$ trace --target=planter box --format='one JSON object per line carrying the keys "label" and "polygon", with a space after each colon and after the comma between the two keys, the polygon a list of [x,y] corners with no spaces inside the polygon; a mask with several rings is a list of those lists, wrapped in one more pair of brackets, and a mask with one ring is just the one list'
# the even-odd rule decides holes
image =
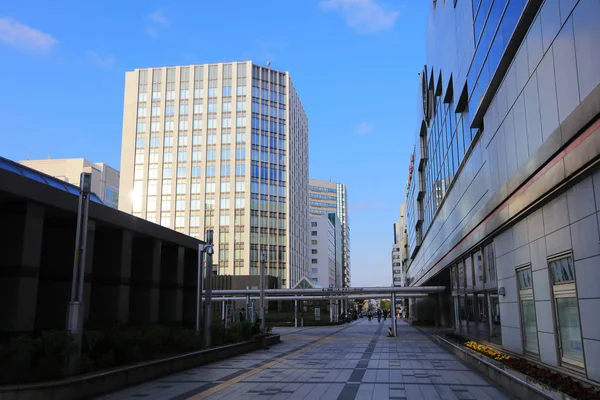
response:
{"label": "planter box", "polygon": [[[220,346],[204,350],[127,366],[105,371],[72,377],[60,380],[33,384],[5,386],[0,386],[0,400],[71,400],[88,399],[151,380],[216,361],[242,354],[262,348],[262,341],[254,339],[249,341],[228,345]],[[270,335],[265,338],[267,347],[280,342],[280,335]]]}
{"label": "planter box", "polygon": [[484,375],[490,380],[518,399],[529,400],[570,400],[571,398],[563,393],[550,388],[517,371],[505,367],[505,365],[472,350],[455,344],[440,336],[435,336],[436,341],[455,356]]}

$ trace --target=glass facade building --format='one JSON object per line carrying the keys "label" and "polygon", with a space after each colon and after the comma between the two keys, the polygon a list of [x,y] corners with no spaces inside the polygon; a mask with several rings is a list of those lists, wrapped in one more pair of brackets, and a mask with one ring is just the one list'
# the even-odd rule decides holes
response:
{"label": "glass facade building", "polygon": [[255,65],[250,62],[237,62],[134,70],[126,73],[119,209],[186,234],[202,239],[206,230],[214,229],[215,258],[220,274],[239,275],[259,274],[260,253],[267,252],[268,274],[281,278],[282,287],[291,287],[308,272],[308,202],[308,120],[289,74]]}
{"label": "glass facade building", "polygon": [[600,276],[597,267],[600,262],[600,175],[597,164],[600,158],[600,34],[600,0],[432,0],[427,35],[427,61],[420,75],[420,113],[407,187],[406,212],[409,256],[408,283],[414,286],[440,284],[448,287],[442,297],[411,300],[410,317],[450,326],[462,334],[494,343],[538,362],[600,383],[600,325],[593,310],[600,305]]}
{"label": "glass facade building", "polygon": [[342,234],[342,277],[343,287],[351,287],[351,263],[350,240],[350,230],[347,205],[347,192],[345,184],[328,181],[313,179],[309,180],[308,192],[309,200],[309,212],[311,216],[317,216],[334,212],[341,222]]}

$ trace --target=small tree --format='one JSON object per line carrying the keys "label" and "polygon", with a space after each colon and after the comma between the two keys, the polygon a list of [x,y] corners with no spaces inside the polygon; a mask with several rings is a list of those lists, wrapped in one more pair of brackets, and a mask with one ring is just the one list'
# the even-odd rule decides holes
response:
{"label": "small tree", "polygon": [[390,309],[390,300],[381,300],[380,303],[380,308],[383,309]]}

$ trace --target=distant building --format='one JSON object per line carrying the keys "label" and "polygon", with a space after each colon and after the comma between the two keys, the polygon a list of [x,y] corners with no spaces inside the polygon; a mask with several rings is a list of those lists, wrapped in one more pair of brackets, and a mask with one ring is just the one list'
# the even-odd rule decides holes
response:
{"label": "distant building", "polygon": [[405,205],[400,205],[400,215],[399,220],[394,223],[394,242],[392,250],[392,264],[393,286],[406,286],[405,275],[405,256],[406,239],[405,216]]}
{"label": "distant building", "polygon": [[20,161],[20,164],[52,176],[74,185],[79,186],[80,176],[81,172],[88,172],[92,174],[92,190],[104,204],[113,208],[118,208],[120,172],[119,171],[103,163],[95,163],[82,158],[72,158],[70,159],[54,159],[30,160]]}
{"label": "distant building", "polygon": [[341,263],[342,259],[342,236],[341,223],[334,213],[329,213],[328,215],[314,216],[310,216],[310,258],[311,262],[310,277],[311,281],[324,288],[335,287],[342,287],[342,267]]}
{"label": "distant building", "polygon": [[351,274],[350,231],[347,206],[347,193],[345,184],[328,181],[314,179],[310,179],[308,189],[309,201],[309,213],[313,216],[317,216],[335,212],[337,217],[341,221],[343,241],[343,260],[342,273],[343,287],[351,287]]}

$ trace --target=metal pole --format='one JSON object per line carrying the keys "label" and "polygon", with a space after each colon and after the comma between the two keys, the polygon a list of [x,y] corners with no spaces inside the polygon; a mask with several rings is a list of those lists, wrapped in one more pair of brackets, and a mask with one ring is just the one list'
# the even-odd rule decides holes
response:
{"label": "metal pole", "polygon": [[79,266],[79,262],[81,255],[80,251],[81,247],[81,233],[83,201],[83,193],[81,193],[79,197],[77,218],[76,233],[75,252],[73,268],[73,273],[71,293],[71,302],[76,301],[77,289],[78,274]]}
{"label": "metal pole", "polygon": [[211,300],[212,294],[212,258],[213,230],[207,230],[206,233],[205,240],[208,246],[206,257],[206,289],[205,300],[204,343],[205,347],[210,347],[211,345],[212,304]]}
{"label": "metal pole", "polygon": [[203,265],[204,245],[200,244],[198,247],[198,254],[197,277],[197,288],[196,311],[196,330],[197,334],[200,334],[200,330],[202,317],[202,295]]}
{"label": "metal pole", "polygon": [[397,338],[397,333],[396,314],[396,294],[392,292],[391,297],[392,295],[391,302],[391,310],[390,310],[393,314],[392,320],[393,336]]}
{"label": "metal pole", "polygon": [[[246,297],[245,310],[246,320],[248,321],[252,321],[252,317],[250,314],[250,296],[249,293]],[[249,286],[246,286],[247,289],[249,289]]]}
{"label": "metal pole", "polygon": [[81,235],[82,236],[81,245],[79,273],[79,289],[78,293],[77,300],[83,303],[84,298],[83,297],[84,282],[86,259],[86,253],[88,230],[89,201],[89,195],[84,193],[83,206],[83,215]]}
{"label": "metal pole", "polygon": [[84,173],[80,174],[80,190],[78,208],[76,229],[75,248],[71,294],[71,299],[68,306],[66,326],[68,331],[72,333],[75,339],[75,343],[77,348],[75,356],[70,359],[69,364],[69,370],[73,373],[78,370],[78,361],[81,354],[81,348],[83,328],[85,313],[83,298],[83,289],[85,270],[85,249],[87,241],[87,225],[89,205],[89,194],[91,190],[91,173]]}
{"label": "metal pole", "polygon": [[261,252],[260,275],[260,310],[259,312],[261,321],[260,324],[260,329],[262,333],[265,328],[265,273],[266,251]]}
{"label": "metal pole", "polygon": [[298,308],[298,301],[296,300],[294,300],[294,327],[297,328],[298,326],[297,312]]}

